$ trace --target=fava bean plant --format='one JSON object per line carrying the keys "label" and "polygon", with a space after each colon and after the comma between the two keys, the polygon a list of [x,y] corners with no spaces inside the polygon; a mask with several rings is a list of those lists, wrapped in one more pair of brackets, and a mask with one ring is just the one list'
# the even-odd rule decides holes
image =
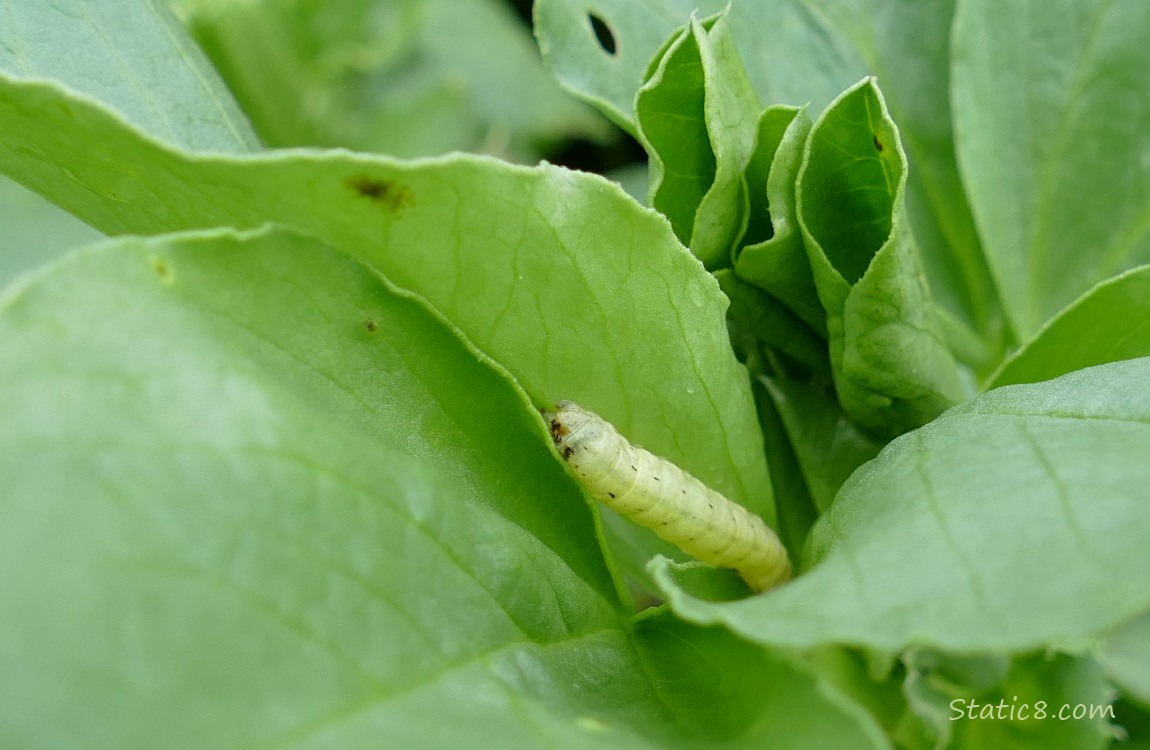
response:
{"label": "fava bean plant", "polygon": [[[468,748],[1079,749],[1150,748],[1150,2],[1122,0],[535,0],[532,28],[494,0],[0,0],[0,398],[0,747],[24,750]],[[648,451],[759,517],[785,547],[792,578],[756,593],[734,571],[699,562],[591,498],[556,447],[541,412],[578,403]],[[643,163],[601,174],[549,162],[623,153],[630,137]]]}

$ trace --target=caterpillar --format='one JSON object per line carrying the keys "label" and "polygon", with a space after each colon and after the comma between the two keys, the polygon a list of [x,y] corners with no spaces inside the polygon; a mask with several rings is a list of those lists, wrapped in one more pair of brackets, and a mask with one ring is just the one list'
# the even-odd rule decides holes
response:
{"label": "caterpillar", "polygon": [[553,411],[542,411],[557,449],[588,494],[637,524],[647,527],[694,558],[716,566],[735,569],[754,591],[764,591],[791,578],[790,560],[778,537],[759,517],[710,488],[672,463],[628,442],[609,422],[569,401],[559,401]]}

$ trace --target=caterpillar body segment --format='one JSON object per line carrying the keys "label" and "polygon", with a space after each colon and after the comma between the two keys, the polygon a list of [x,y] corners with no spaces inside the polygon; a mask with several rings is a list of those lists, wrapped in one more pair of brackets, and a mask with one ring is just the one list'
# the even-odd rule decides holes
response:
{"label": "caterpillar body segment", "polygon": [[631,520],[652,530],[693,557],[714,566],[734,568],[754,591],[764,591],[790,578],[791,570],[789,559],[777,536],[759,517],[710,488],[674,464],[628,442],[607,421],[569,401],[560,401],[553,412],[543,412],[558,450],[589,494]]}

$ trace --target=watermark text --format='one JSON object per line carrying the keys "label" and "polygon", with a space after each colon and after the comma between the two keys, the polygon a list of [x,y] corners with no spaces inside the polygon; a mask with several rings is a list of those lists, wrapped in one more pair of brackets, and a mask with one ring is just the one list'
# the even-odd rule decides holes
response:
{"label": "watermark text", "polygon": [[950,721],[965,720],[1001,720],[1020,721],[1053,719],[1062,721],[1106,718],[1104,719],[1115,720],[1114,706],[1107,704],[1069,704],[1053,705],[1045,701],[1025,702],[1019,703],[1016,695],[1009,704],[1004,698],[997,703],[980,703],[960,698],[951,701],[949,705],[951,712]]}

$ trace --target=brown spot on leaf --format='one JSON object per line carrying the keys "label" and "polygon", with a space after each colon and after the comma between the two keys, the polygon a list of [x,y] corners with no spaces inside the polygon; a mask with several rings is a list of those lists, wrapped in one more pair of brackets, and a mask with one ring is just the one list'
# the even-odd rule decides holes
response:
{"label": "brown spot on leaf", "polygon": [[873,137],[873,143],[877,151],[881,153],[884,149],[883,144],[876,134]]}
{"label": "brown spot on leaf", "polygon": [[373,320],[369,319],[365,321],[365,327],[368,332],[375,332],[378,328],[378,324]]}
{"label": "brown spot on leaf", "polygon": [[170,284],[174,282],[174,273],[164,258],[153,257],[151,260],[153,270],[163,283]]}
{"label": "brown spot on leaf", "polygon": [[409,187],[397,181],[378,178],[363,174],[358,174],[349,177],[345,180],[346,184],[360,196],[378,204],[386,210],[390,212],[396,213],[410,206],[414,200]]}

